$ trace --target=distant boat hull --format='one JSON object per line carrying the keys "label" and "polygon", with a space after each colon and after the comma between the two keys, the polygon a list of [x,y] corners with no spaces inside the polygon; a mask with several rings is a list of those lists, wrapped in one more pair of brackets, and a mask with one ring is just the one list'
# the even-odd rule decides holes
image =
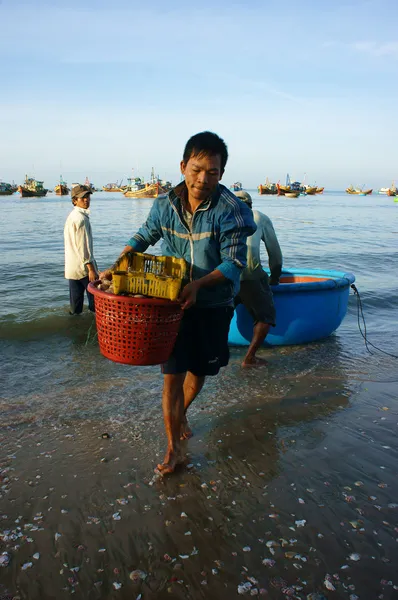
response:
{"label": "distant boat hull", "polygon": [[277,195],[278,191],[276,187],[275,188],[263,185],[259,185],[258,188],[258,193],[261,195]]}
{"label": "distant boat hull", "polygon": [[130,198],[156,198],[165,194],[167,194],[167,190],[158,184],[156,183],[154,184],[149,184],[145,187],[141,189],[133,191],[134,190],[126,191],[124,192],[124,196]]}
{"label": "distant boat hull", "polygon": [[[308,195],[315,195],[315,194],[319,192],[317,192],[318,188],[316,187],[308,187],[305,189],[305,193]],[[323,191],[323,188],[322,189]]]}
{"label": "distant boat hull", "polygon": [[364,196],[372,194],[373,190],[373,189],[366,190],[362,190],[350,188],[347,188],[345,192],[351,195],[357,195]]}
{"label": "distant boat hull", "polygon": [[1,191],[0,189],[0,196],[8,196],[13,194],[14,192],[13,190],[9,190]]}
{"label": "distant boat hull", "polygon": [[70,189],[65,185],[56,185],[54,189],[55,194],[58,195],[62,196],[63,195],[68,195],[70,191]]}
{"label": "distant boat hull", "polygon": [[21,197],[43,197],[47,195],[48,189],[44,189],[37,191],[35,191],[27,189],[23,186],[19,186],[18,189],[21,195]]}
{"label": "distant boat hull", "polygon": [[300,194],[300,192],[298,191],[293,191],[291,192],[285,192],[284,195],[285,197],[290,198],[297,198]]}

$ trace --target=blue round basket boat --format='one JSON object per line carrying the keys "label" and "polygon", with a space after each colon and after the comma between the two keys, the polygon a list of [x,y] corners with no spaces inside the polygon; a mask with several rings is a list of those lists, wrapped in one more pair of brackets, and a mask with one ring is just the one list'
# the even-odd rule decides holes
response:
{"label": "blue round basket boat", "polygon": [[[271,329],[265,341],[264,346],[301,344],[315,341],[327,337],[337,329],[346,315],[350,286],[355,280],[355,276],[351,273],[327,270],[301,269],[283,270],[280,280],[280,284],[272,287],[276,312],[276,327]],[[229,335],[229,343],[233,345],[249,345],[252,339],[253,327],[253,320],[243,305],[238,305],[232,320]]]}

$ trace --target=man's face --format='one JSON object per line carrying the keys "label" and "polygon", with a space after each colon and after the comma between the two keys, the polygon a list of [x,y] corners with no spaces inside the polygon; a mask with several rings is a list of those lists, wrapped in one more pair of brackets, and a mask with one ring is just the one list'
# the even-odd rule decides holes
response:
{"label": "man's face", "polygon": [[184,176],[189,195],[196,200],[200,202],[204,201],[215,189],[223,174],[221,170],[221,155],[210,156],[200,155],[191,156],[187,163],[181,162],[181,171]]}
{"label": "man's face", "polygon": [[90,204],[91,197],[89,193],[82,198],[78,198],[75,203],[75,206],[82,208],[87,209],[89,208]]}

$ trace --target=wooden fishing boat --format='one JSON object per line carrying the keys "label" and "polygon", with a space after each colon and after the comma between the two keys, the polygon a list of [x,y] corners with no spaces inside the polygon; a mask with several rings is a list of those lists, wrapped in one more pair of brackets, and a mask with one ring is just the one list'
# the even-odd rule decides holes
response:
{"label": "wooden fishing boat", "polygon": [[3,182],[0,182],[0,194],[1,196],[5,196],[12,195],[15,191],[15,190],[11,184]]}
{"label": "wooden fishing boat", "polygon": [[102,190],[106,192],[118,192],[122,193],[126,191],[128,186],[126,185],[122,186],[123,178],[120,182],[120,184],[117,180],[115,183],[109,183],[102,187]]}
{"label": "wooden fishing boat", "polygon": [[397,189],[390,189],[392,188],[388,189],[387,194],[388,196],[392,197],[397,196]]}
{"label": "wooden fishing boat", "polygon": [[[328,337],[338,328],[346,315],[351,284],[356,280],[353,274],[336,271],[305,269],[283,270],[280,280],[280,284],[276,286],[271,286],[276,310],[276,327],[272,328],[266,338],[263,346],[304,344]],[[254,322],[249,313],[243,305],[239,305],[236,309],[229,331],[229,344],[243,346],[249,345],[252,339]]]}
{"label": "wooden fishing boat", "polygon": [[132,189],[127,189],[124,193],[124,197],[137,198],[156,198],[159,196],[167,193],[167,190],[160,185],[157,181],[156,183],[149,183],[145,184],[142,188],[134,190]]}
{"label": "wooden fishing boat", "polygon": [[265,183],[266,184],[260,184],[258,187],[258,193],[261,195],[274,195],[278,194],[278,189],[276,184],[275,183],[271,183],[267,176]]}
{"label": "wooden fishing boat", "polygon": [[284,196],[288,198],[297,198],[300,194],[300,192],[298,191],[289,191],[284,193]]}
{"label": "wooden fishing boat", "polygon": [[59,184],[54,187],[54,191],[56,195],[61,195],[59,196],[68,195],[70,191],[66,184]]}
{"label": "wooden fishing boat", "polygon": [[351,185],[350,187],[346,189],[346,193],[353,195],[357,195],[364,196],[372,194],[373,190],[373,189],[364,190],[359,188],[355,188]]}
{"label": "wooden fishing boat", "polygon": [[61,174],[60,179],[60,183],[58,184],[54,187],[54,191],[56,195],[68,195],[70,191],[70,190],[67,185],[67,184],[63,179]]}
{"label": "wooden fishing boat", "polygon": [[148,183],[144,183],[143,179],[138,177],[128,179],[129,184],[124,192],[125,197],[136,198],[156,198],[165,196],[172,188],[171,182],[159,179],[159,176],[155,176],[153,167],[152,167],[150,182]]}
{"label": "wooden fishing boat", "polygon": [[44,188],[42,181],[38,181],[33,178],[28,178],[26,174],[24,185],[17,186],[22,198],[23,197],[43,197],[47,195],[48,189]]}
{"label": "wooden fishing boat", "polygon": [[317,192],[318,187],[305,186],[304,191],[307,195],[315,195]]}

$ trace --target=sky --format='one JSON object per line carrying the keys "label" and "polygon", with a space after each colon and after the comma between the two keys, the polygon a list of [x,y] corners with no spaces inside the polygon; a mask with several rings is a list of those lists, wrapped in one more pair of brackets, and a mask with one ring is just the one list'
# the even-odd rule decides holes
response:
{"label": "sky", "polygon": [[284,181],[288,172],[291,178],[340,190],[351,184],[377,188],[398,180],[398,2],[394,0],[274,0],[248,0],[244,3],[231,0],[203,0],[199,3],[176,0],[140,2],[133,0],[0,0],[0,180],[21,183],[26,173],[53,186],[61,174],[70,183],[88,178],[97,186],[136,175],[148,178],[153,165],[160,177],[179,182],[179,165],[187,138],[201,130],[215,131],[227,142],[230,155],[223,181],[226,186],[240,180],[245,188],[254,188],[269,177],[271,181]]}

